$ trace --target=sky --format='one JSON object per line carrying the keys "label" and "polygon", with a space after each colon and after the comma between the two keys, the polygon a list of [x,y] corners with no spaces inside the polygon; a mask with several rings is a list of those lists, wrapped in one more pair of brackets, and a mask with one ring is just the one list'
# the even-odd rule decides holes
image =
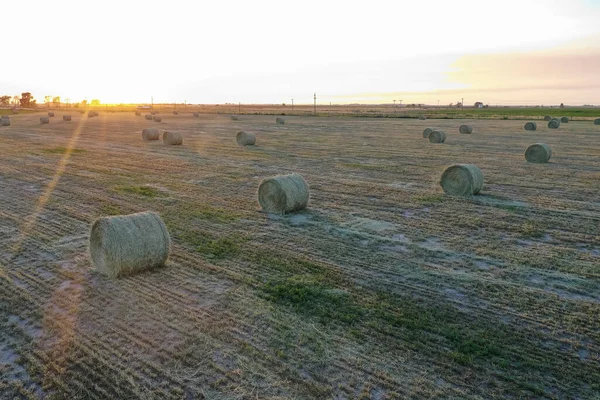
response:
{"label": "sky", "polygon": [[331,0],[288,2],[270,0],[189,2],[177,0],[75,1],[27,0],[2,3],[3,56],[0,68],[0,95],[30,91],[41,104],[46,94],[76,101],[98,99],[103,103],[144,103],[153,102],[222,103],[312,103],[315,92],[319,103],[392,103],[394,99],[406,103],[449,104],[464,98],[467,105],[479,100],[487,104],[600,104],[600,4],[600,0],[529,0],[381,1],[358,2]]}

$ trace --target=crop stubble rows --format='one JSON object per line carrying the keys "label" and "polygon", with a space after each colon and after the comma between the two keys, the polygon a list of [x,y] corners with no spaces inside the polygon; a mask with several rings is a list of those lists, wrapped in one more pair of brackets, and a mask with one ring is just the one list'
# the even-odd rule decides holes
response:
{"label": "crop stubble rows", "polygon": [[[522,121],[439,121],[290,117],[284,125],[274,125],[274,117],[244,116],[234,122],[223,116],[165,116],[159,127],[184,133],[183,148],[141,141],[141,129],[153,123],[131,115],[103,114],[96,118],[38,125],[36,115],[14,117],[12,127],[0,131],[3,154],[0,160],[0,294],[2,302],[1,389],[9,395],[38,396],[180,398],[232,396],[339,398],[458,397],[588,397],[600,389],[600,274],[600,210],[598,129],[589,123],[569,123],[556,130],[522,131]],[[88,226],[98,216],[148,210],[161,212],[174,238],[174,248],[168,268],[115,281],[92,272],[87,253]],[[306,212],[283,217],[260,213],[255,192],[262,177],[289,172],[301,172],[311,187],[311,201]],[[436,183],[445,165],[459,162],[479,165],[485,177],[483,195],[467,200],[445,197]],[[527,145],[541,140],[554,148],[550,165],[527,164],[522,156]],[[449,136],[445,145],[433,145],[422,139],[421,132],[429,124],[445,129]],[[242,128],[257,133],[257,146],[241,148],[235,144],[235,133]],[[473,135],[458,135],[460,122],[476,126]],[[62,159],[66,163],[60,179],[54,179]]]}

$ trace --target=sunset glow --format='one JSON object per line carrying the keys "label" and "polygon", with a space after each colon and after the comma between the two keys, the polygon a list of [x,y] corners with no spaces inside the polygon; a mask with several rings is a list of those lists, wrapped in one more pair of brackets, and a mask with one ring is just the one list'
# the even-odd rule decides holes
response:
{"label": "sunset glow", "polygon": [[[13,62],[3,64],[0,76],[0,93],[13,95],[30,90],[40,104],[46,94],[73,101],[97,98],[104,103],[149,102],[152,95],[155,102],[219,103],[280,103],[295,98],[297,103],[311,103],[313,91],[319,93],[319,101],[381,103],[399,99],[419,103],[454,102],[461,96],[489,103],[528,104],[567,102],[571,104],[598,103],[596,94],[600,79],[594,72],[600,65],[600,1],[577,0],[567,4],[555,0],[503,1],[501,7],[487,2],[466,0],[458,2],[428,1],[406,3],[374,0],[368,7],[340,1],[321,2],[309,1],[289,7],[276,1],[211,3],[201,5],[180,1],[166,3],[142,1],[86,3],[71,1],[50,2],[44,1],[12,2],[2,6],[3,14],[14,18],[3,18],[2,25],[11,38],[2,46]],[[31,28],[23,33],[22,22],[26,20]]]}

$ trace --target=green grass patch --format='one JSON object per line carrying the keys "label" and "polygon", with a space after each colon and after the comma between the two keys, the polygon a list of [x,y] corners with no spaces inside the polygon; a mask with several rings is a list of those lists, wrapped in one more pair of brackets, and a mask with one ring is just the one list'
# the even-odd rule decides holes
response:
{"label": "green grass patch", "polygon": [[[54,148],[46,149],[42,150],[46,153],[55,154],[66,154],[69,149],[66,147],[56,147]],[[84,153],[87,151],[84,149],[71,148],[70,151],[71,154],[79,154]]]}
{"label": "green grass patch", "polygon": [[161,193],[157,189],[149,186],[119,186],[114,189],[119,192],[141,196],[151,198],[157,197]]}
{"label": "green grass patch", "polygon": [[246,238],[240,235],[232,235],[224,237],[214,237],[204,232],[186,232],[177,236],[190,245],[194,247],[197,252],[202,254],[209,258],[222,259],[232,257],[239,254],[242,245],[246,240]]}
{"label": "green grass patch", "polygon": [[225,223],[234,221],[239,218],[239,214],[233,212],[225,209],[216,207],[208,206],[203,206],[200,208],[193,210],[192,215],[199,218],[212,221]]}
{"label": "green grass patch", "polygon": [[445,198],[445,195],[441,193],[436,193],[434,194],[427,194],[421,195],[416,197],[415,200],[423,204],[435,204],[443,202]]}
{"label": "green grass patch", "polygon": [[104,216],[122,215],[124,213],[123,212],[119,206],[111,204],[102,204],[100,207],[100,213]]}

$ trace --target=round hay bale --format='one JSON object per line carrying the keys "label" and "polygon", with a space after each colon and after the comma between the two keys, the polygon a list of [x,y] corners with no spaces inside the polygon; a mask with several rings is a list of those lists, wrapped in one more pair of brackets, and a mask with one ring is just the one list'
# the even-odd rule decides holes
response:
{"label": "round hay bale", "polygon": [[594,125],[600,125],[600,118],[596,119],[594,121]]}
{"label": "round hay bale", "polygon": [[258,189],[258,201],[263,210],[270,213],[284,214],[288,212],[297,211],[306,208],[309,198],[309,186],[301,175],[294,173],[289,175],[282,175],[264,179],[261,182]]}
{"label": "round hay bale", "polygon": [[145,117],[146,120],[152,120],[153,118],[154,117],[150,114],[146,114]]}
{"label": "round hay bale", "polygon": [[135,214],[100,218],[93,223],[90,236],[90,253],[93,264],[99,272],[112,277],[116,277],[154,268],[164,265],[170,253],[171,241],[168,230],[159,215],[153,212],[145,212]]}
{"label": "round hay bale", "polygon": [[426,116],[424,115],[420,115],[418,119],[421,120],[426,120]]}
{"label": "round hay bale", "polygon": [[552,151],[550,147],[546,144],[541,143],[537,143],[529,146],[525,153],[525,157],[526,161],[534,163],[547,163],[551,157]]}
{"label": "round hay bale", "polygon": [[199,113],[198,112],[194,112],[193,115],[195,117],[199,117]]}
{"label": "round hay bale", "polygon": [[233,114],[230,118],[232,119],[230,120],[238,120],[239,119],[238,116],[234,115]]}
{"label": "round hay bale", "polygon": [[548,122],[548,128],[553,129],[558,129],[560,126],[560,121],[557,119],[553,119]]}
{"label": "round hay bale", "polygon": [[2,115],[0,119],[9,119],[11,118],[7,115]]}
{"label": "round hay bale", "polygon": [[62,119],[64,120],[62,121],[71,121],[71,119],[72,119],[70,115],[63,115]]}
{"label": "round hay bale", "polygon": [[49,117],[40,117],[40,123],[43,124],[49,124],[50,121]]}
{"label": "round hay bale", "polygon": [[537,130],[537,126],[536,122],[527,122],[524,127],[525,130],[529,131],[533,131]]}
{"label": "round hay bale", "polygon": [[93,111],[88,111],[88,117],[94,117],[95,115]]}
{"label": "round hay bale", "polygon": [[11,124],[11,123],[10,119],[7,119],[4,118],[0,119],[0,126],[10,126]]}
{"label": "round hay bale", "polygon": [[159,140],[160,138],[160,133],[158,129],[156,128],[146,128],[142,130],[142,136],[143,140],[148,141],[155,140]]}
{"label": "round hay bale", "polygon": [[135,111],[135,116],[141,116],[141,112],[137,111]]}
{"label": "round hay bale", "polygon": [[481,171],[477,166],[470,164],[457,164],[446,168],[441,177],[440,183],[445,193],[457,196],[467,196],[479,194],[483,186],[483,176]]}
{"label": "round hay bale", "polygon": [[178,115],[178,112],[177,111],[173,111],[174,116],[175,115]]}
{"label": "round hay bale", "polygon": [[180,133],[174,132],[164,132],[163,137],[163,143],[169,145],[182,145],[183,141],[182,135]]}
{"label": "round hay bale", "polygon": [[241,131],[237,133],[236,137],[236,141],[238,145],[244,145],[242,146],[249,145],[255,145],[256,139],[255,134],[253,133],[247,133],[243,131]]}
{"label": "round hay bale", "polygon": [[544,121],[548,121],[552,120],[552,117],[550,116],[545,116],[544,119]]}
{"label": "round hay bale", "polygon": [[277,118],[276,119],[276,123],[279,124],[285,124],[285,119],[279,117]]}
{"label": "round hay bale", "polygon": [[55,116],[54,112],[48,112],[48,117],[54,117]]}
{"label": "round hay bale", "polygon": [[434,130],[438,130],[435,128],[426,128],[423,132],[423,138],[428,138],[432,131],[433,132]]}
{"label": "round hay bale", "polygon": [[561,123],[569,123],[569,119],[570,121],[569,117],[565,117],[567,116],[563,117],[560,119]]}
{"label": "round hay bale", "polygon": [[153,118],[154,121],[157,122],[161,122],[162,120],[163,119],[159,116],[156,116],[156,114]]}
{"label": "round hay bale", "polygon": [[430,143],[444,143],[446,139],[446,133],[440,130],[434,130],[429,134],[428,138]]}
{"label": "round hay bale", "polygon": [[459,132],[462,134],[471,134],[473,130],[473,127],[469,125],[461,125],[459,128]]}

